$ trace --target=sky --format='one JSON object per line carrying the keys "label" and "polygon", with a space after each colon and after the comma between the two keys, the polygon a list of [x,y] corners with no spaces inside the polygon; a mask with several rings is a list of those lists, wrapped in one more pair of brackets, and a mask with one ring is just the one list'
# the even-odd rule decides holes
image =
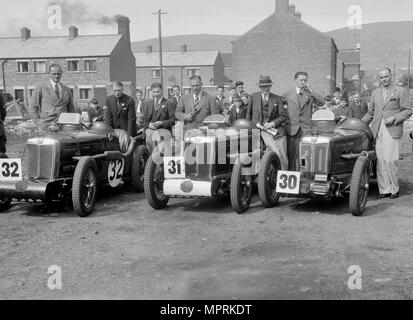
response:
{"label": "sky", "polygon": [[[20,28],[25,26],[32,30],[32,36],[67,35],[67,26],[74,25],[79,28],[79,34],[112,34],[117,32],[117,28],[113,21],[113,17],[118,14],[128,16],[131,21],[131,41],[137,41],[158,37],[158,16],[153,14],[160,9],[168,14],[162,15],[162,34],[165,36],[203,33],[208,34],[241,35],[259,23],[275,11],[275,0],[208,0],[204,1],[186,0],[82,0],[13,0],[1,5],[0,18],[0,37],[11,37],[20,35]],[[394,0],[390,1],[376,0],[290,0],[302,14],[302,20],[323,32],[345,27],[353,15],[347,11],[353,6],[358,6],[357,17],[361,17],[361,24],[385,21],[413,21],[413,0]],[[51,4],[57,4],[62,10],[62,29],[50,29],[50,21],[52,14],[47,10]]]}

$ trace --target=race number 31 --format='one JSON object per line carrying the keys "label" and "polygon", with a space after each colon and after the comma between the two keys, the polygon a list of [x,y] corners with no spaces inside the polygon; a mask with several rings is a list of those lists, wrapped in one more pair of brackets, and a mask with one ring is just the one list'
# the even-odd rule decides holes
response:
{"label": "race number 31", "polygon": [[278,171],[277,180],[277,186],[276,190],[278,193],[293,194],[299,194],[300,180],[300,172],[280,171]]}
{"label": "race number 31", "polygon": [[164,158],[165,178],[185,178],[185,158],[183,157],[166,157]]}
{"label": "race number 31", "polygon": [[0,164],[0,180],[12,181],[15,180],[21,180],[22,178],[21,159],[1,159]]}

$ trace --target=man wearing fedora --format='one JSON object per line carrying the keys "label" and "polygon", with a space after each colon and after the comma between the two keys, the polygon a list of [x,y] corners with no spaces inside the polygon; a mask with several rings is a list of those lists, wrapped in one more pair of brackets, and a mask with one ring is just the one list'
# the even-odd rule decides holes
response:
{"label": "man wearing fedora", "polygon": [[[247,120],[250,120],[255,127],[258,123],[264,126],[264,130],[261,132],[261,136],[266,146],[270,149],[277,153],[280,159],[282,169],[286,170],[288,166],[288,161],[286,151],[286,141],[284,124],[288,123],[288,116],[286,108],[286,101],[280,96],[271,93],[271,90],[273,83],[269,76],[261,76],[258,85],[261,91],[252,94],[247,111]],[[275,137],[264,131],[273,128],[279,131]]]}
{"label": "man wearing fedora", "polygon": [[287,100],[289,121],[286,127],[288,160],[289,164],[288,170],[293,171],[299,171],[298,155],[299,143],[304,131],[311,128],[311,120],[315,105],[323,106],[324,102],[324,98],[320,95],[312,91],[308,84],[308,73],[303,71],[295,73],[295,87],[283,95]]}

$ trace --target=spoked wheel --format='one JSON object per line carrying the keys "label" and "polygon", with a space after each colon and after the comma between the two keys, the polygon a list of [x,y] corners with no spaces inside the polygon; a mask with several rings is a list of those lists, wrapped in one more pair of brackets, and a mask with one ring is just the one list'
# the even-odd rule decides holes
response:
{"label": "spoked wheel", "polygon": [[131,170],[132,180],[132,184],[136,192],[144,192],[144,179],[145,167],[148,159],[150,155],[148,150],[146,146],[140,144],[135,150],[132,156],[132,166]]}
{"label": "spoked wheel", "polygon": [[76,213],[81,217],[85,217],[91,214],[95,206],[97,195],[97,187],[98,182],[97,177],[97,168],[96,163],[94,159],[89,157],[85,157],[80,159],[76,167],[73,179],[72,192],[72,196],[73,206]]}
{"label": "spoked wheel", "polygon": [[1,197],[0,200],[0,212],[2,212],[6,210],[10,207],[12,201],[10,200],[12,199],[6,198]]}
{"label": "spoked wheel", "polygon": [[151,207],[157,210],[163,209],[167,204],[169,200],[169,197],[164,195],[163,191],[164,175],[164,168],[163,163],[159,164],[155,163],[151,155],[146,164],[144,178],[144,188],[145,196],[148,202]]}
{"label": "spoked wheel", "polygon": [[231,203],[233,208],[238,214],[242,214],[248,210],[253,194],[253,179],[251,175],[242,175],[243,167],[241,163],[236,163],[233,168],[231,178],[230,191]]}
{"label": "spoked wheel", "polygon": [[276,191],[277,183],[277,178],[278,170],[281,170],[280,160],[275,152],[271,151],[266,151],[264,155],[261,160],[261,164],[260,169],[258,176],[258,188],[259,196],[261,200],[264,207],[268,208],[276,206],[278,203],[280,196]]}
{"label": "spoked wheel", "polygon": [[356,162],[353,170],[350,187],[350,194],[349,201],[350,211],[353,216],[360,216],[364,213],[366,205],[369,192],[370,174],[371,173],[370,166],[370,162],[368,158],[364,157],[360,157]]}

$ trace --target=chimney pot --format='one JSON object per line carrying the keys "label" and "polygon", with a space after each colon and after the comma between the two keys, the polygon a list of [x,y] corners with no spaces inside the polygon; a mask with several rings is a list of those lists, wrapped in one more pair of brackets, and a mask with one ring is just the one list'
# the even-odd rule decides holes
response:
{"label": "chimney pot", "polygon": [[295,14],[296,17],[301,20],[302,16],[302,14],[301,13],[297,11]]}
{"label": "chimney pot", "polygon": [[186,44],[182,44],[181,47],[181,52],[187,52],[187,45]]}
{"label": "chimney pot", "polygon": [[24,27],[20,30],[21,32],[21,40],[25,40],[24,41],[28,40],[31,36],[31,30],[26,27]]}
{"label": "chimney pot", "polygon": [[276,12],[282,14],[287,14],[289,11],[289,0],[276,0]]}
{"label": "chimney pot", "polygon": [[147,47],[146,45],[146,53],[148,54],[152,53],[153,49],[152,50],[152,45],[148,45]]}
{"label": "chimney pot", "polygon": [[72,39],[76,38],[78,35],[78,28],[72,25],[73,26],[71,26],[67,29],[69,29],[69,38]]}
{"label": "chimney pot", "polygon": [[292,5],[289,5],[289,10],[290,14],[295,15],[296,6],[294,4],[290,4]]}
{"label": "chimney pot", "polygon": [[130,21],[128,17],[124,16],[118,16],[116,20],[117,20],[118,28],[118,33],[119,35],[123,35],[126,40],[128,43],[129,47],[131,46],[130,41]]}

